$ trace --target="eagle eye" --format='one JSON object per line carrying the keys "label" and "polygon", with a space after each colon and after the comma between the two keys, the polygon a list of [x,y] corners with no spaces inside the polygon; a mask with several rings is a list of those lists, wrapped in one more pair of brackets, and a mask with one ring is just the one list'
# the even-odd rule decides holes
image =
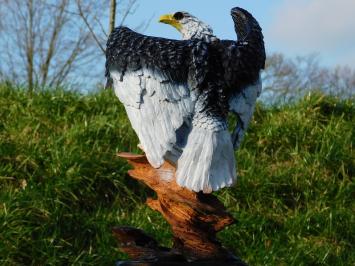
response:
{"label": "eagle eye", "polygon": [[173,16],[176,20],[180,20],[184,18],[184,16],[182,12],[176,12]]}

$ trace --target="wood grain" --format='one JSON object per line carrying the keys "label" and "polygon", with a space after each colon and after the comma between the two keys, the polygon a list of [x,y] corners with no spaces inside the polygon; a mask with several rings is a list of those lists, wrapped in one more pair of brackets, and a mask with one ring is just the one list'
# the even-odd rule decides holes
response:
{"label": "wood grain", "polygon": [[[166,162],[158,169],[153,168],[149,163],[144,155],[139,155],[128,153],[118,153],[119,157],[127,160],[134,168],[128,172],[131,177],[142,182],[156,192],[156,199],[148,198],[146,202],[149,207],[156,211],[160,212],[166,221],[170,224],[173,235],[173,247],[170,249],[159,246],[156,240],[146,234],[142,231],[138,229],[127,227],[114,227],[113,232],[119,243],[121,250],[129,255],[131,259],[147,263],[157,263],[162,262],[167,263],[198,262],[203,263],[230,262],[222,265],[246,265],[224,248],[216,237],[217,232],[221,231],[225,227],[234,223],[234,219],[226,210],[223,204],[213,195],[193,192],[185,188],[180,187],[175,181],[175,166],[168,162]],[[161,265],[159,264],[145,264],[148,265]],[[217,265],[215,264],[202,264],[205,265]],[[138,264],[126,264],[129,265],[140,265]]]}

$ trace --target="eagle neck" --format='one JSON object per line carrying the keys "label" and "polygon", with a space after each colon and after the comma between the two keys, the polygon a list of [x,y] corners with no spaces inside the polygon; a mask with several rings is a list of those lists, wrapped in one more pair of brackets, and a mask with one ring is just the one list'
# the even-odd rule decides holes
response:
{"label": "eagle neck", "polygon": [[218,40],[218,38],[213,34],[213,30],[207,25],[201,22],[196,26],[187,28],[188,29],[184,30],[181,31],[183,40],[191,40],[189,39],[196,40],[201,40],[207,42],[212,42]]}

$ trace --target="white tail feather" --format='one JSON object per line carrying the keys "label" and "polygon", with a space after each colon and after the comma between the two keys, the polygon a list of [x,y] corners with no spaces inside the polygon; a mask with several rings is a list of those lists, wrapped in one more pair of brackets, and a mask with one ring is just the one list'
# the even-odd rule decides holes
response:
{"label": "white tail feather", "polygon": [[209,193],[220,189],[227,186],[231,186],[236,181],[236,170],[233,146],[228,130],[213,131],[202,128],[194,127],[188,138],[187,144],[180,158],[179,157],[176,177],[177,177],[176,181],[180,186],[185,187],[196,192],[202,191],[205,193]]}

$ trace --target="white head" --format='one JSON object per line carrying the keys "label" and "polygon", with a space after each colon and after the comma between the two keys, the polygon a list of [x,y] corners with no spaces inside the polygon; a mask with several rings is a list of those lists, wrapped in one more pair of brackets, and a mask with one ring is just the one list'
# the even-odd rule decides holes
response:
{"label": "white head", "polygon": [[160,17],[159,22],[163,23],[168,24],[176,28],[182,35],[182,39],[186,40],[191,39],[198,39],[203,40],[209,42],[218,40],[214,34],[211,27],[187,12],[175,12],[177,13],[164,15]]}

